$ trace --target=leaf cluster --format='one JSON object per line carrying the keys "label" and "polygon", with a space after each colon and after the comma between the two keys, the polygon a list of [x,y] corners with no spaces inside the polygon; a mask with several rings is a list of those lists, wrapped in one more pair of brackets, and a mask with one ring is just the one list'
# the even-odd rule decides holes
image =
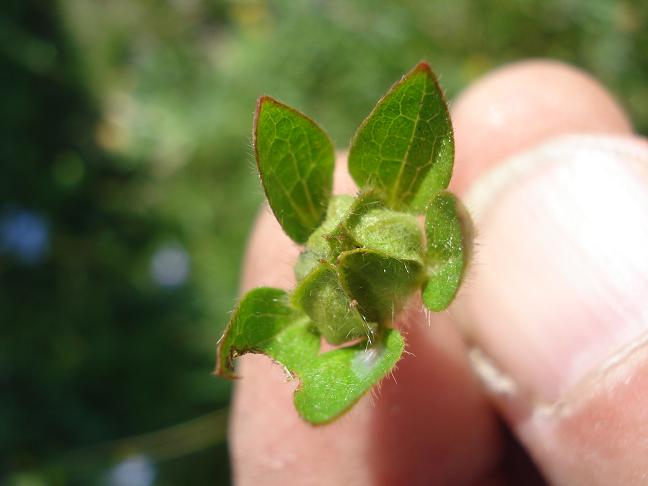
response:
{"label": "leaf cluster", "polygon": [[[286,234],[305,247],[295,267],[298,284],[292,293],[270,288],[256,288],[243,297],[220,341],[217,374],[234,377],[233,359],[245,353],[264,353],[301,380],[294,403],[301,417],[314,424],[326,423],[338,417],[393,368],[403,353],[405,342],[399,331],[390,327],[409,298],[420,288],[424,304],[432,311],[444,310],[454,298],[466,269],[472,243],[469,217],[456,197],[446,190],[453,168],[454,146],[451,122],[443,94],[428,64],[423,61],[392,87],[358,128],[349,150],[348,170],[360,189],[358,196],[332,196],[334,149],[329,137],[312,119],[267,96],[259,98],[254,124],[254,146],[259,173],[271,208]],[[321,353],[321,339],[336,347]],[[419,225],[419,216],[425,216],[424,232]]]}

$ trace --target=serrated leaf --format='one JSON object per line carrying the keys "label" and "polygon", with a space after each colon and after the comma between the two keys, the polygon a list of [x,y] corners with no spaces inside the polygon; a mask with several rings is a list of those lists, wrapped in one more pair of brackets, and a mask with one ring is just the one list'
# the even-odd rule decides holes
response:
{"label": "serrated leaf", "polygon": [[473,234],[470,217],[460,201],[451,192],[443,191],[435,196],[428,208],[426,215],[425,229],[427,241],[427,270],[428,280],[423,289],[422,298],[425,305],[433,311],[440,311],[446,308],[454,298],[460,285],[470,260]]}
{"label": "serrated leaf", "polygon": [[338,259],[338,267],[343,288],[348,295],[357,302],[357,306],[366,320],[383,324],[388,324],[392,322],[407,300],[421,283],[423,279],[422,265],[418,261],[396,259],[374,250],[366,249],[358,249],[350,251],[343,252]]}
{"label": "serrated leaf", "polygon": [[324,219],[332,189],[332,181],[334,166],[334,150],[332,142],[326,134],[314,121],[295,110],[265,95],[259,99],[254,124],[254,145],[257,164],[268,201],[277,219],[288,236],[298,243],[304,243],[310,235]]}
{"label": "serrated leaf", "polygon": [[451,121],[442,92],[428,64],[422,62],[390,89],[360,126],[352,140],[349,155],[349,170],[354,180],[361,188],[378,190],[382,195],[387,206],[393,209],[422,213],[435,193],[447,187],[452,173],[454,154],[454,144]]}
{"label": "serrated leaf", "polygon": [[233,378],[233,358],[248,352],[265,354],[282,365],[301,382],[294,396],[295,405],[299,414],[310,423],[321,424],[331,421],[349,409],[364,394],[390,371],[399,359],[404,349],[404,340],[397,330],[385,329],[371,346],[364,343],[320,353],[320,337],[306,315],[290,306],[287,292],[278,289],[258,288],[248,293],[238,306],[219,345],[216,373]]}

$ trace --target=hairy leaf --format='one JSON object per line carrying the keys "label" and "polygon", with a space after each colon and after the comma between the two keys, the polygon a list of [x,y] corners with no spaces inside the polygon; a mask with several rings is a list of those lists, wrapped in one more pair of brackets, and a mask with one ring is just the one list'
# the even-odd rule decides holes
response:
{"label": "hairy leaf", "polygon": [[219,345],[216,373],[233,378],[233,358],[249,352],[265,354],[282,365],[301,382],[294,396],[295,405],[299,414],[310,423],[321,424],[329,422],[348,410],[357,400],[390,371],[399,359],[404,349],[404,340],[397,330],[385,329],[371,345],[364,343],[320,353],[320,337],[308,317],[290,305],[287,293],[283,290],[268,288],[258,288],[246,294],[237,308]]}
{"label": "hairy leaf", "polygon": [[303,244],[324,219],[332,189],[332,179],[334,167],[334,149],[331,141],[324,131],[309,118],[269,97],[265,96],[259,99],[254,124],[254,148],[259,171],[270,206],[285,232],[296,242]]}
{"label": "hairy leaf", "polygon": [[294,399],[297,410],[304,419],[315,424],[327,423],[346,411],[387,374],[391,371],[401,357],[405,344],[401,334],[396,329],[385,329],[373,344],[362,343],[349,347],[329,351],[317,357],[312,366],[307,367],[300,373],[301,387],[296,391]]}
{"label": "hairy leaf", "polygon": [[400,210],[407,210],[422,213],[435,193],[447,187],[451,176],[454,156],[454,143],[451,122],[442,92],[428,64],[422,62],[390,89],[360,126],[352,140],[349,155],[349,170],[354,180],[361,188],[379,190],[389,208]]}
{"label": "hairy leaf", "polygon": [[294,269],[295,275],[298,282],[300,282],[319,265],[322,259],[333,263],[337,255],[333,253],[333,248],[328,239],[329,233],[338,226],[347,213],[353,202],[353,197],[345,195],[332,196],[327,212],[326,218],[322,224],[310,236],[306,244],[306,249],[300,254]]}
{"label": "hairy leaf", "polygon": [[[232,359],[246,353],[263,353],[279,361],[287,367],[293,367],[297,364],[291,360],[290,355],[286,356],[282,347],[282,333],[292,326],[310,322],[306,315],[290,306],[287,293],[280,289],[261,287],[248,292],[235,310],[232,317],[218,346],[218,357],[216,373],[231,378],[235,378]],[[316,346],[316,353],[319,346]]]}
{"label": "hairy leaf", "polygon": [[423,301],[428,308],[434,311],[440,311],[446,308],[454,298],[460,285],[470,259],[473,233],[471,220],[467,212],[459,200],[451,193],[444,191],[437,194],[427,209],[425,228],[427,243],[427,268],[428,280],[423,290]]}
{"label": "hairy leaf", "polygon": [[365,320],[355,307],[341,285],[337,269],[331,263],[321,263],[296,288],[293,297],[295,304],[307,313],[324,338],[330,343],[336,345],[360,338],[371,337],[376,325]]}
{"label": "hairy leaf", "polygon": [[406,301],[421,283],[423,279],[422,265],[418,261],[396,259],[374,250],[366,249],[358,249],[346,252],[340,255],[338,264],[342,285],[348,295],[356,302],[361,313],[366,320],[383,324],[388,324],[392,322]]}
{"label": "hairy leaf", "polygon": [[416,217],[409,214],[386,209],[380,200],[376,198],[374,194],[360,195],[356,200],[349,215],[341,226],[347,233],[356,246],[378,251],[386,256],[396,259],[423,263],[422,259],[423,247],[420,227]]}
{"label": "hairy leaf", "polygon": [[331,202],[328,209],[326,218],[319,228],[317,228],[309,238],[307,242],[307,248],[311,250],[320,259],[332,260],[336,256],[334,251],[335,245],[331,245],[330,241],[333,232],[348,216],[349,211],[351,210],[354,202],[354,198],[347,195],[332,196]]}

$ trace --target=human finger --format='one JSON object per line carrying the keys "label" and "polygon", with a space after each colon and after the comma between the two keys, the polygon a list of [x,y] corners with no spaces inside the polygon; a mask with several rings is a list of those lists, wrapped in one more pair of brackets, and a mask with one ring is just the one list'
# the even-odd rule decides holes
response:
{"label": "human finger", "polygon": [[[406,311],[399,321],[407,327],[407,354],[399,363],[394,375],[383,380],[376,394],[364,397],[352,410],[332,424],[316,428],[304,422],[295,411],[291,397],[297,383],[287,383],[281,369],[262,356],[245,356],[239,359],[241,379],[235,390],[230,436],[234,476],[239,484],[409,484],[471,484],[495,475],[500,455],[500,439],[498,423],[469,367],[463,341],[447,319],[434,319],[431,324],[419,304]],[[243,290],[262,285],[290,288],[294,285],[292,266],[299,250],[283,233],[267,207],[260,215],[250,242],[243,278]],[[345,163],[341,158],[336,175],[336,192],[353,192],[355,188],[347,173]]]}
{"label": "human finger", "polygon": [[[646,337],[648,276],[648,145],[641,139],[628,135],[629,127],[622,116],[605,129],[617,136],[593,134],[558,138],[504,160],[489,160],[472,176],[467,176],[468,204],[476,218],[478,237],[473,270],[452,312],[460,320],[474,347],[471,354],[475,366],[493,394],[494,401],[548,478],[555,484],[643,484],[648,473],[646,462],[648,429],[648,394]],[[605,102],[590,105],[602,107],[614,122],[616,110],[609,109],[612,98],[605,94]],[[577,89],[564,102],[580,95]],[[585,119],[582,130],[590,130]]]}

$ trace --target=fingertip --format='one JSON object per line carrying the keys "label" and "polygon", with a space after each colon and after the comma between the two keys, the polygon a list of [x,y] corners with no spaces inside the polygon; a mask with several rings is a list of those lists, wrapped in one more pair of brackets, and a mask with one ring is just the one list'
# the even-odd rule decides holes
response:
{"label": "fingertip", "polygon": [[288,383],[279,366],[262,356],[246,355],[240,359],[242,380],[238,382],[234,395],[230,433],[233,469],[237,484],[372,484],[381,485],[404,484],[473,484],[498,472],[502,449],[499,424],[468,366],[462,340],[448,319],[442,318],[427,328],[423,310],[418,305],[403,317],[409,320],[410,352],[371,395],[363,397],[349,412],[328,425],[315,427],[303,421],[294,409],[292,397],[298,380]]}
{"label": "fingertip", "polygon": [[557,138],[510,158],[474,183],[467,198],[480,230],[477,260],[470,282],[455,305],[454,316],[462,317],[465,331],[481,355],[475,369],[494,396],[497,405],[544,472],[555,484],[644,484],[639,480],[646,477],[646,419],[648,352],[648,330],[645,301],[648,290],[648,261],[644,253],[648,240],[648,144],[638,137],[581,135]]}
{"label": "fingertip", "polygon": [[358,189],[348,170],[347,162],[348,152],[346,151],[338,151],[336,159],[336,165],[334,175],[334,194],[348,194],[352,195],[356,193]]}
{"label": "fingertip", "polygon": [[548,409],[534,413],[516,427],[520,437],[532,450],[536,460],[553,484],[601,484],[644,485],[648,476],[648,466],[645,461],[648,454],[648,356],[648,347],[645,342],[627,353],[602,372],[598,372],[571,393],[568,398]]}
{"label": "fingertip", "polygon": [[632,134],[631,124],[617,101],[596,79],[578,68],[553,60],[538,59],[518,62],[500,68],[487,75],[464,91],[453,105],[452,114],[456,143],[456,155],[455,172],[451,186],[457,192],[464,192],[479,175],[503,159],[554,136],[571,133]]}

